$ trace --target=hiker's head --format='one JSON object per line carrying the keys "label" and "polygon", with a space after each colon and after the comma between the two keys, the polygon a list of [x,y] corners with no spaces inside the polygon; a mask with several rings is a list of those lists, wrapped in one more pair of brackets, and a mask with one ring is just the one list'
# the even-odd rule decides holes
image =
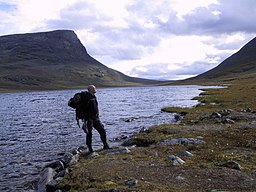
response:
{"label": "hiker's head", "polygon": [[96,87],[93,85],[89,85],[88,88],[88,92],[92,94],[95,94],[96,92]]}

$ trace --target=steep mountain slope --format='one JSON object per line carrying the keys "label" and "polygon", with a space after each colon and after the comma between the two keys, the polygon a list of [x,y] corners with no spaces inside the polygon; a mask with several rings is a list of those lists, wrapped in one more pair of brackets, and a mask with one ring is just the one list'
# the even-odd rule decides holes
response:
{"label": "steep mountain slope", "polygon": [[201,79],[207,80],[222,79],[244,75],[250,73],[255,73],[256,71],[256,38],[254,38],[240,49],[240,50],[225,60],[216,67],[206,72],[188,80],[203,80]]}
{"label": "steep mountain slope", "polygon": [[74,32],[70,30],[57,30],[57,31],[34,33],[10,35],[0,37],[0,90],[42,90],[53,89],[76,88],[83,87],[89,84],[94,84],[98,86],[112,86],[135,85],[150,84],[157,83],[157,81],[129,77],[119,72],[109,68],[97,61],[88,54],[85,47],[81,43]]}

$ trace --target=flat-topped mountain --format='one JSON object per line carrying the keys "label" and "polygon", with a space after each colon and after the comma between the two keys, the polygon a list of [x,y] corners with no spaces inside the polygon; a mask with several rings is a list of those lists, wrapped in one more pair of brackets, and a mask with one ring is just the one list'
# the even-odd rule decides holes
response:
{"label": "flat-topped mountain", "polygon": [[55,31],[1,36],[0,39],[0,90],[41,90],[56,89],[77,88],[81,88],[89,84],[94,84],[98,86],[116,86],[139,85],[159,83],[157,81],[130,77],[107,67],[89,55],[75,33],[70,30],[59,30]]}

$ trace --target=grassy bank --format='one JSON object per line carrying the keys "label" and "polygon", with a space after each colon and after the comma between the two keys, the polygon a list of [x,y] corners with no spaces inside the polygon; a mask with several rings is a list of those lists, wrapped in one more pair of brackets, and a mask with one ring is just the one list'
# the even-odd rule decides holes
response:
{"label": "grassy bank", "polygon": [[[99,156],[91,159],[87,159],[86,155],[81,157],[80,161],[71,168],[71,172],[67,175],[59,186],[64,191],[177,191],[182,191],[186,192],[199,191],[221,190],[228,191],[256,191],[256,123],[256,74],[250,74],[227,80],[221,83],[229,84],[227,88],[205,90],[197,99],[202,103],[194,108],[175,108],[171,107],[162,109],[164,111],[180,114],[181,120],[179,125],[169,124],[154,126],[145,132],[134,135],[133,141],[138,147],[130,147],[130,153],[120,154],[106,154],[105,151],[99,151]],[[201,144],[185,143],[181,143],[172,145],[165,145],[159,144],[163,141],[179,138],[188,138],[203,141]],[[177,156],[184,160],[184,164],[176,165],[168,158],[172,155]],[[182,155],[186,150],[191,155]]]}

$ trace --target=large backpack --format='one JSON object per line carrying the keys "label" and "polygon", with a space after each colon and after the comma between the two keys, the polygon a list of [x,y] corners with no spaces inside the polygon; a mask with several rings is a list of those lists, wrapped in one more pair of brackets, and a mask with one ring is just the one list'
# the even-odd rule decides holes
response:
{"label": "large backpack", "polygon": [[69,99],[68,104],[71,108],[75,109],[77,123],[80,128],[79,120],[81,119],[82,120],[86,119],[87,113],[87,109],[90,97],[89,99],[89,97],[88,92],[79,92],[81,93],[76,93],[73,97]]}

